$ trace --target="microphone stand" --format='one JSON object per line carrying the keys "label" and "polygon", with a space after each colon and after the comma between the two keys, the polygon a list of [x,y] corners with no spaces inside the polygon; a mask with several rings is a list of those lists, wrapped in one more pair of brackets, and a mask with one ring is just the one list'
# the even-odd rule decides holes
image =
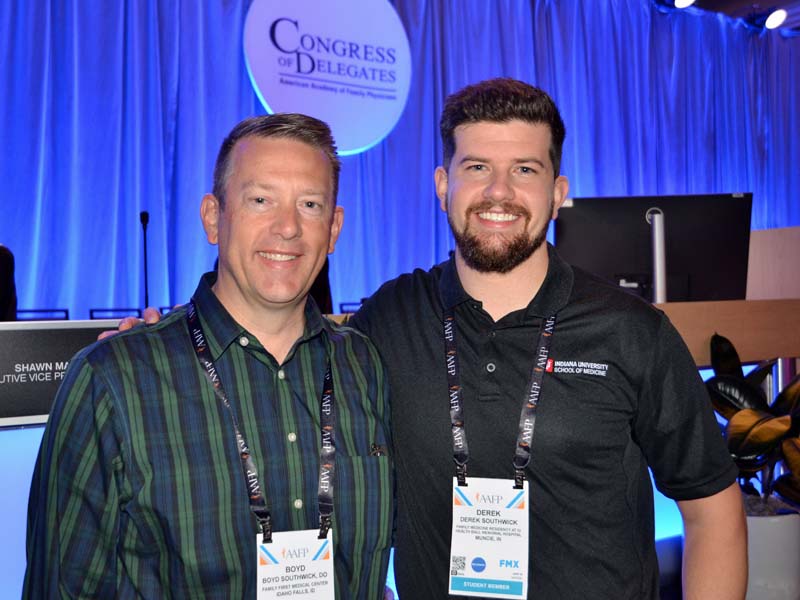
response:
{"label": "microphone stand", "polygon": [[145,307],[149,307],[149,294],[148,275],[147,252],[147,226],[149,222],[149,215],[148,211],[142,211],[140,214],[140,221],[142,226],[143,238],[143,253],[144,275],[144,301]]}
{"label": "microphone stand", "polygon": [[665,238],[665,219],[663,211],[657,207],[651,207],[646,212],[646,220],[651,226],[651,237],[653,268],[653,303],[663,303],[667,302],[666,245]]}

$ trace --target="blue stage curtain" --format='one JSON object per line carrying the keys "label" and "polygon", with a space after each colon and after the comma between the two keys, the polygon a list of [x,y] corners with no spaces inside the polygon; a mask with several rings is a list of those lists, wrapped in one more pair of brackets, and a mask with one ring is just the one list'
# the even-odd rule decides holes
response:
{"label": "blue stage curtain", "polygon": [[[549,90],[560,106],[568,129],[562,170],[572,181],[571,195],[668,194],[753,191],[753,228],[800,225],[800,39],[752,29],[739,22],[697,10],[664,10],[649,0],[398,0],[394,3],[409,35],[413,64],[412,86],[405,112],[389,138],[363,154],[345,158],[339,202],[346,208],[345,229],[330,268],[334,302],[357,301],[391,276],[444,259],[453,242],[433,191],[432,174],[441,157],[437,120],[445,95],[471,82],[494,76],[518,77]],[[210,268],[216,251],[206,243],[198,218],[199,199],[211,186],[212,165],[221,139],[240,118],[264,112],[251,88],[243,57],[241,35],[249,0],[121,0],[109,3],[74,0],[0,1],[0,82],[2,86],[0,182],[4,185],[0,215],[0,241],[16,252],[19,307],[68,307],[73,317],[87,318],[89,307],[139,306],[143,303],[142,242],[139,212],[147,209],[151,304],[164,305],[187,300],[201,272]]]}

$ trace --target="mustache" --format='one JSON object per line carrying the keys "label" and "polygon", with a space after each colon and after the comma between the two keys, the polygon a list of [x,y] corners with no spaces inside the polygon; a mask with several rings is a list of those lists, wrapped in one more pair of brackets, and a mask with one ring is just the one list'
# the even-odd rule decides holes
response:
{"label": "mustache", "polygon": [[489,200],[484,200],[479,203],[470,207],[466,212],[466,215],[469,216],[474,213],[487,212],[496,207],[500,207],[504,213],[531,218],[531,213],[527,208],[509,201],[496,202]]}

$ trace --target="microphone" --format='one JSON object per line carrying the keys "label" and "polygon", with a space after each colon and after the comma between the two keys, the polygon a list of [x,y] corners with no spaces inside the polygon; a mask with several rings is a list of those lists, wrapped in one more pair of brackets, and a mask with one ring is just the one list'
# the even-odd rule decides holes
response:
{"label": "microphone", "polygon": [[140,222],[142,226],[143,238],[143,254],[144,276],[144,306],[149,307],[149,293],[148,276],[147,253],[147,237],[146,233],[149,220],[149,215],[148,211],[140,211]]}

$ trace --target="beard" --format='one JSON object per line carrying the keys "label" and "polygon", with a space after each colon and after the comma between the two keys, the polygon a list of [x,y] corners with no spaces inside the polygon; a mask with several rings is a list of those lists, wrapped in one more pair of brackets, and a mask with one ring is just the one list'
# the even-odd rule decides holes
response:
{"label": "beard", "polygon": [[[485,212],[497,204],[490,202],[485,202],[468,209],[465,215],[465,225],[462,231],[458,231],[448,211],[448,221],[460,254],[467,266],[480,273],[507,273],[527,260],[545,242],[549,220],[532,236],[526,233],[532,215],[526,208],[505,203],[501,204],[504,212],[525,218],[524,230],[502,244],[481,237],[469,229],[470,216],[475,213]],[[553,201],[550,202],[550,212],[552,215]],[[500,238],[499,234],[491,237]]]}

